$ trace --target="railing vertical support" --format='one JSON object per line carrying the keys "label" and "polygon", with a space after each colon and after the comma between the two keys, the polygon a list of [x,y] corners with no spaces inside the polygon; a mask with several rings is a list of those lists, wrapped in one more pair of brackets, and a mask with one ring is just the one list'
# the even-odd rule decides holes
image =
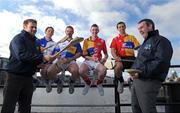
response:
{"label": "railing vertical support", "polygon": [[118,81],[116,77],[115,76],[114,82],[114,86],[115,90],[114,88],[114,93],[115,97],[114,95],[115,99],[115,105],[116,103],[115,109],[115,113],[121,113],[120,104],[120,99],[119,94],[117,90],[118,85]]}

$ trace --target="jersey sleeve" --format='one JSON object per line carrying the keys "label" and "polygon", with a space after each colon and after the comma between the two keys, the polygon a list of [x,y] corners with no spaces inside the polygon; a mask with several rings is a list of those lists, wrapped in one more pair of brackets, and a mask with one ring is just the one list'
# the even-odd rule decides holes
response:
{"label": "jersey sleeve", "polygon": [[116,49],[117,47],[115,38],[114,37],[110,45],[110,48],[112,48]]}
{"label": "jersey sleeve", "polygon": [[138,47],[140,44],[138,40],[134,37],[133,38],[134,48]]}
{"label": "jersey sleeve", "polygon": [[76,52],[78,53],[82,53],[82,49],[80,43],[76,44],[77,49]]}
{"label": "jersey sleeve", "polygon": [[103,53],[106,54],[107,54],[107,49],[105,41],[103,39]]}
{"label": "jersey sleeve", "polygon": [[83,55],[87,55],[88,53],[87,48],[88,50],[88,44],[87,46],[88,42],[87,44],[87,39],[86,39],[83,44]]}
{"label": "jersey sleeve", "polygon": [[53,50],[51,54],[53,55],[58,52],[60,51],[60,47],[57,45],[56,45]]}

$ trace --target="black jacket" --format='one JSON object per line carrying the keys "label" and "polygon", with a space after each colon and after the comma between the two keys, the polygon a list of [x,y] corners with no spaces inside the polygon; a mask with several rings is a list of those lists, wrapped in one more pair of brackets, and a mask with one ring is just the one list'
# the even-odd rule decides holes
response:
{"label": "black jacket", "polygon": [[23,30],[22,31],[22,32],[15,36],[12,40],[9,47],[10,51],[10,53],[9,62],[7,66],[8,72],[15,74],[29,77],[36,73],[37,65],[41,63],[42,61],[43,56],[40,52],[37,46],[36,45],[36,37],[32,37],[29,33]]}
{"label": "black jacket", "polygon": [[144,40],[144,41],[140,48],[139,47],[138,55],[132,67],[134,69],[138,69],[142,71],[142,72],[139,77],[141,78],[139,79],[156,79],[162,81],[164,81],[168,73],[169,68],[170,64],[170,61],[172,57],[173,51],[170,41],[164,37],[160,35],[159,34],[158,30],[156,30],[148,33],[148,36],[146,40]]}

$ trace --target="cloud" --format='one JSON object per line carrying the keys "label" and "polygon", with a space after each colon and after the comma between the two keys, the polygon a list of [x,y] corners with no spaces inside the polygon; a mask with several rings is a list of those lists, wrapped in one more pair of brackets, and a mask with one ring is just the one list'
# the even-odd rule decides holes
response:
{"label": "cloud", "polygon": [[131,14],[129,13],[140,16],[142,15],[142,12],[140,8],[140,5],[136,3],[138,2],[130,0],[129,1],[125,0],[112,0],[114,1],[110,0],[112,1],[107,5],[109,6],[110,5],[112,9],[118,9],[119,11],[128,12],[126,13]]}
{"label": "cloud", "polygon": [[1,17],[0,25],[4,27],[0,28],[2,38],[0,38],[0,50],[1,54],[4,53],[9,56],[7,52],[9,43],[13,36],[20,32],[22,28],[22,23],[24,19],[31,18],[35,18],[38,22],[38,30],[37,34],[38,38],[42,38],[44,34],[44,29],[48,26],[54,27],[55,31],[53,38],[57,42],[64,34],[65,27],[68,25],[72,25],[75,29],[75,33],[74,36],[82,36],[86,38],[90,35],[90,31],[89,31],[91,24],[95,23],[99,25],[100,29],[99,36],[106,40],[108,50],[110,54],[109,46],[112,38],[118,34],[116,27],[117,22],[121,21],[125,21],[127,25],[127,29],[126,30],[128,34],[135,35],[140,42],[144,41],[137,29],[137,23],[138,19],[144,17],[148,17],[152,18],[155,22],[157,27],[162,35],[170,37],[173,42],[173,48],[179,51],[174,51],[173,62],[179,59],[179,52],[180,50],[176,43],[179,43],[180,29],[179,22],[180,24],[180,14],[178,10],[180,6],[180,0],[167,1],[169,0],[164,0],[165,2],[154,1],[150,0],[112,0],[104,0],[102,3],[102,0],[73,0],[69,1],[65,0],[43,0],[45,1],[29,0],[30,1],[21,0],[13,1],[7,0],[6,4],[11,3],[11,8],[7,7],[6,6],[6,10],[0,8],[0,19]]}
{"label": "cloud", "polygon": [[[55,41],[59,41],[61,37],[62,38],[63,37],[65,28],[66,26],[65,22],[61,19],[59,18],[57,18],[53,16],[49,16],[43,15],[42,17],[38,19],[38,28],[44,33],[45,28],[49,26],[51,26],[55,29],[55,33],[53,37],[53,38]],[[40,34],[43,35],[45,34]],[[41,38],[43,37],[38,37]]]}
{"label": "cloud", "polygon": [[163,5],[152,5],[149,11],[148,16],[154,19],[157,27],[159,30],[160,28],[161,34],[163,34],[171,38],[175,37],[179,37],[180,35],[180,26],[178,25],[180,22],[180,15],[179,10],[176,9],[179,9],[180,5],[180,1],[178,0],[174,0],[176,1],[172,1]]}
{"label": "cloud", "polygon": [[119,12],[116,11],[112,12],[93,12],[89,15],[89,19],[90,23],[97,23],[102,26],[108,26],[115,25],[116,27],[116,23],[120,21],[121,19],[121,21],[125,21],[126,20],[128,15],[126,13],[122,12]]}
{"label": "cloud", "polygon": [[19,33],[22,27],[22,21],[21,16],[15,13],[10,12],[6,10],[2,10],[4,11],[0,12],[0,17],[1,19],[0,23],[1,27],[0,28],[1,34],[0,43],[1,41],[0,46],[1,46],[0,50],[0,54],[3,56],[8,57],[9,55],[9,48],[8,50],[10,41],[18,31]]}
{"label": "cloud", "polygon": [[73,13],[77,15],[79,15],[83,17],[88,16],[91,12],[98,11],[105,11],[109,9],[108,7],[107,7],[109,2],[103,2],[100,0],[92,0],[94,1],[90,0],[71,0],[71,2],[67,2],[67,0],[63,0],[59,1],[55,0],[50,0],[54,3],[55,7],[55,8],[60,9],[64,9],[69,10]]}
{"label": "cloud", "polygon": [[[11,40],[14,36],[22,30],[23,23],[24,19],[31,18],[35,18],[38,22],[38,30],[37,34],[38,38],[42,38],[44,34],[44,31],[47,26],[53,26],[55,30],[55,33],[53,39],[56,41],[60,40],[64,34],[64,30],[66,26],[65,22],[61,19],[54,16],[48,16],[44,15],[39,11],[38,10],[32,11],[29,9],[27,8],[34,8],[34,6],[28,6],[30,7],[23,6],[25,7],[21,7],[21,11],[22,10],[26,12],[16,13],[10,11],[4,10],[1,12],[0,13],[0,19],[1,17],[0,25],[4,27],[1,27],[0,29],[1,33],[1,37],[3,37],[4,38],[0,38],[0,42],[1,42],[0,46],[3,46],[0,50],[2,56],[8,57],[9,56],[9,52],[8,47]],[[27,15],[28,13],[29,10],[32,13],[29,15]],[[27,13],[26,11],[27,9]]]}
{"label": "cloud", "polygon": [[176,44],[172,44],[173,48],[173,52],[172,63],[173,64],[179,65],[180,61],[180,56],[179,58],[180,54],[180,48],[179,44],[180,46],[180,41],[179,42],[178,40]]}
{"label": "cloud", "polygon": [[33,5],[23,5],[20,7],[19,5],[19,9],[17,11],[22,15],[27,15],[35,17],[38,17],[42,15],[42,12],[38,10],[37,6]]}

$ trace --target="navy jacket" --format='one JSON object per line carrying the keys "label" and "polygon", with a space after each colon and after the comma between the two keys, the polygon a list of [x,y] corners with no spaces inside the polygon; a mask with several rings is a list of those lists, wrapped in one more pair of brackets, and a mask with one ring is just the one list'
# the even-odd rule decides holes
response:
{"label": "navy jacket", "polygon": [[8,62],[7,68],[8,72],[18,75],[20,75],[30,77],[34,74],[35,74],[37,67],[37,65],[41,63],[43,58],[43,56],[40,52],[38,47],[36,45],[36,37],[32,37],[29,33],[23,30],[22,31],[22,32],[15,36],[12,40],[9,47],[10,51],[9,64]]}
{"label": "navy jacket", "polygon": [[172,57],[173,51],[170,41],[164,37],[160,35],[159,34],[158,30],[156,30],[148,33],[148,36],[146,40],[144,40],[144,41],[140,48],[139,47],[138,55],[134,63],[131,68],[136,69],[138,69],[142,71],[142,72],[139,77],[141,78],[139,79],[154,79],[162,81],[164,81],[168,73],[169,68],[170,64],[170,61]]}

